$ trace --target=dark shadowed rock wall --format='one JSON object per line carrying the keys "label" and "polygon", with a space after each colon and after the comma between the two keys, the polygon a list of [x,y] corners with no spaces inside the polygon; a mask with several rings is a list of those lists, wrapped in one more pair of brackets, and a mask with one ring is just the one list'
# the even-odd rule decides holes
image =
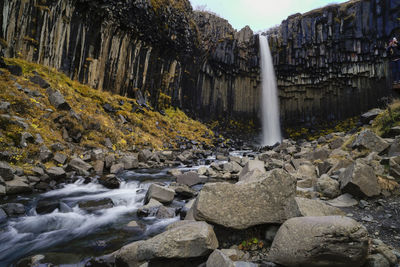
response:
{"label": "dark shadowed rock wall", "polygon": [[283,21],[279,27],[272,29],[268,32],[275,64],[281,101],[282,119],[288,126],[306,122],[315,123],[321,121],[342,119],[359,113],[376,106],[381,98],[391,93],[391,77],[386,50],[386,46],[390,38],[400,33],[400,0],[366,0],[364,1],[351,1],[341,5],[333,5],[304,14],[296,14]]}

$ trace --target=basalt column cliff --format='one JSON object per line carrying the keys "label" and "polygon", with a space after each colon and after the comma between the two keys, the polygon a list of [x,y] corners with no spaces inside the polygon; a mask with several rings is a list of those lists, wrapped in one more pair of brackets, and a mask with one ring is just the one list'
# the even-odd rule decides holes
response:
{"label": "basalt column cliff", "polygon": [[[40,0],[6,0],[0,3],[1,14],[0,43],[6,57],[20,57],[61,70],[72,78],[96,88],[134,97],[143,102],[146,98],[153,106],[161,109],[165,103],[178,106],[204,119],[230,118],[234,120],[259,121],[260,113],[259,101],[261,92],[258,37],[247,27],[239,31],[234,30],[227,21],[211,14],[193,11],[188,0],[138,0],[134,1],[100,0],[91,1],[81,0]],[[284,125],[298,125],[306,122],[315,123],[352,116],[377,105],[380,98],[390,94],[390,71],[384,45],[400,26],[399,0],[365,0],[330,6],[304,14],[291,16],[279,26],[268,31],[277,76],[281,106],[281,119]]]}

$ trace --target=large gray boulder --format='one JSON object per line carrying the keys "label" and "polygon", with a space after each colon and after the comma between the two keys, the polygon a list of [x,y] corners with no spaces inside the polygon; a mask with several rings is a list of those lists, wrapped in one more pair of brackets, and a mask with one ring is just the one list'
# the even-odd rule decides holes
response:
{"label": "large gray boulder", "polygon": [[255,170],[256,169],[264,173],[266,173],[264,161],[256,160],[250,160],[250,162],[249,160],[241,171],[240,170],[239,177],[240,182],[246,174]]}
{"label": "large gray boulder", "polygon": [[153,259],[177,259],[201,257],[206,255],[218,247],[218,241],[212,227],[204,222],[190,222],[183,224],[177,224],[177,226],[145,241],[140,241],[132,243],[123,247],[119,250],[113,253],[118,264],[127,264],[130,266],[139,266],[139,262],[149,261]]}
{"label": "large gray boulder", "polygon": [[359,147],[368,149],[372,151],[380,153],[387,149],[390,146],[387,142],[370,130],[364,130],[358,135],[356,139],[353,143],[352,146],[353,148],[357,148]]}
{"label": "large gray boulder", "polygon": [[344,171],[340,174],[339,180],[341,185],[340,188],[343,192],[353,194],[351,195],[365,196],[369,197],[378,196],[381,191],[378,181],[377,177],[373,168],[365,164],[358,160]]}
{"label": "large gray boulder", "polygon": [[246,183],[231,184],[227,183],[206,184],[203,188],[198,196],[193,209],[195,219],[209,222],[230,228],[239,229],[245,229],[252,226],[270,223],[282,223],[288,219],[297,216],[298,212],[297,206],[295,201],[296,189],[296,180],[281,168],[270,172],[257,180]]}
{"label": "large gray boulder", "polygon": [[149,188],[145,197],[145,204],[146,204],[151,200],[149,199],[154,199],[162,203],[171,203],[173,200],[175,195],[175,191],[173,189],[161,186],[156,184],[152,184]]}
{"label": "large gray boulder", "polygon": [[27,180],[21,177],[15,176],[15,178],[11,181],[6,181],[6,191],[7,195],[25,193],[29,193],[33,191],[32,187],[27,183]]}
{"label": "large gray boulder", "polygon": [[285,266],[353,266],[355,267],[363,265],[368,254],[369,243],[368,233],[364,226],[350,218],[338,216],[327,216],[323,217],[305,217],[293,218],[285,222],[279,230],[273,242],[269,256],[269,260]]}
{"label": "large gray boulder", "polygon": [[94,168],[88,163],[79,158],[73,158],[70,162],[68,168],[78,172],[80,175],[84,175],[87,176],[90,174],[89,171]]}
{"label": "large gray boulder", "polygon": [[339,182],[329,177],[328,175],[324,174],[317,181],[316,190],[325,196],[332,199],[340,195],[340,186]]}
{"label": "large gray boulder", "polygon": [[13,179],[14,178],[14,174],[15,170],[6,162],[2,161],[0,161],[0,177],[2,177],[5,181],[9,181]]}
{"label": "large gray boulder", "polygon": [[61,110],[69,110],[71,109],[70,105],[66,102],[62,94],[57,90],[53,91],[55,90],[48,89],[48,93],[49,97],[48,96],[49,101],[56,109]]}
{"label": "large gray boulder", "polygon": [[203,180],[201,179],[199,174],[196,172],[191,171],[177,176],[177,183],[180,184],[189,186],[189,187],[194,185],[202,183]]}
{"label": "large gray boulder", "polygon": [[125,170],[129,170],[138,168],[139,164],[138,156],[136,155],[127,155],[123,157],[122,157],[121,161],[124,165],[124,168]]}

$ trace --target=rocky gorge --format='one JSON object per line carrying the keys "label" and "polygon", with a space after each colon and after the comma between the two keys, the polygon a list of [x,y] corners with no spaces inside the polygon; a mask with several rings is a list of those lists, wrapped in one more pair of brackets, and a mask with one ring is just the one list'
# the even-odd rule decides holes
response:
{"label": "rocky gorge", "polygon": [[[260,61],[258,37],[248,26],[237,32],[226,20],[208,12],[193,11],[189,2],[182,0],[121,1],[117,0],[51,0],[5,1],[0,2],[0,43],[4,57],[0,57],[0,266],[270,266],[398,266],[400,258],[399,192],[400,186],[400,102],[387,99],[379,110],[380,98],[391,95],[391,79],[385,45],[387,39],[399,30],[399,1],[353,1],[291,16],[280,25],[267,31],[278,80],[282,125],[305,127],[356,116],[349,129],[333,130],[314,139],[286,138],[272,146],[260,147],[253,138],[238,138],[243,130],[236,125],[255,130],[260,116]],[[227,121],[237,135],[224,135],[212,129],[226,128]],[[192,118],[201,118],[206,124]]]}

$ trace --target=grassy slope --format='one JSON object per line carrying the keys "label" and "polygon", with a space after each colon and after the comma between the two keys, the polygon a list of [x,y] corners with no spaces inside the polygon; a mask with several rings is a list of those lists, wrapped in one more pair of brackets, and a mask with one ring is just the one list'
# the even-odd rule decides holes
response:
{"label": "grassy slope", "polygon": [[[68,148],[67,153],[79,153],[83,148],[104,147],[104,140],[109,137],[113,144],[113,150],[129,150],[132,146],[143,147],[148,146],[158,149],[165,149],[164,144],[171,144],[175,149],[178,145],[179,136],[188,139],[211,145],[213,134],[206,126],[187,117],[182,111],[171,108],[166,110],[166,117],[155,111],[145,109],[143,114],[137,113],[132,113],[132,99],[93,89],[78,82],[70,80],[67,76],[55,70],[19,59],[5,59],[6,63],[21,66],[23,70],[23,75],[19,77],[14,76],[5,70],[1,70],[6,74],[0,75],[0,101],[6,101],[11,103],[10,115],[15,115],[26,119],[29,129],[25,130],[17,125],[11,124],[4,120],[0,121],[0,150],[12,152],[14,161],[23,163],[28,159],[36,156],[40,145],[30,144],[26,150],[19,147],[19,140],[23,132],[28,132],[34,135],[38,133],[42,136],[47,147],[56,142],[64,143]],[[29,77],[33,76],[35,71],[49,83],[51,87],[60,91],[78,116],[74,116],[68,111],[57,111],[49,102],[46,90],[29,81]],[[74,130],[81,132],[83,136],[80,143],[69,147],[62,139],[62,127],[67,125]],[[37,91],[43,96],[39,97],[32,97],[17,88],[17,84],[32,91]],[[105,112],[103,108],[104,103],[109,103],[118,111],[113,114]],[[123,124],[118,115],[123,115],[129,123]],[[64,123],[57,123],[57,120],[61,115]],[[48,108],[53,110],[56,112],[49,112]]]}

